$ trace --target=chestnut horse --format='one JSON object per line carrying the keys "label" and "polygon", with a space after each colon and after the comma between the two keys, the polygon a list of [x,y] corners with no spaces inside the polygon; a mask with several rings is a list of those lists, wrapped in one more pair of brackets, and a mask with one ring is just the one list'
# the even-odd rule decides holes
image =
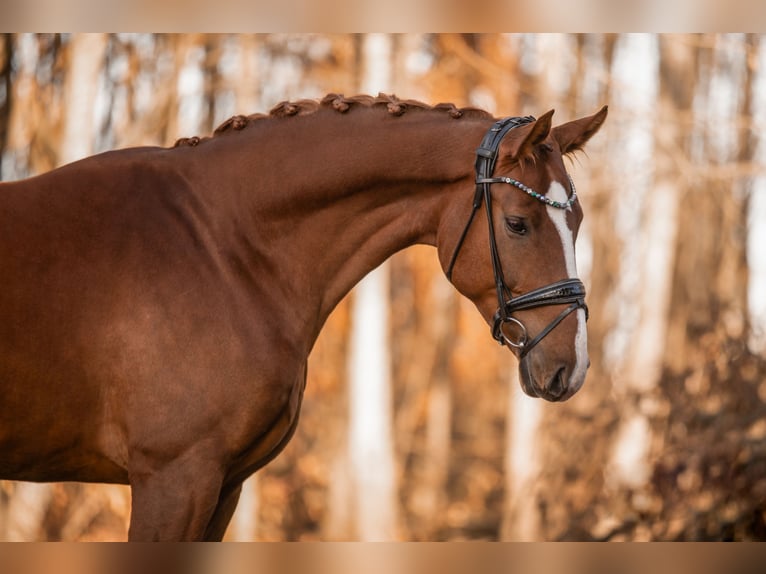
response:
{"label": "chestnut horse", "polygon": [[433,107],[388,96],[347,98],[331,94],[320,101],[282,102],[267,115],[235,116],[220,126],[212,137],[183,139],[171,148],[143,147],[102,153],[26,180],[0,184],[0,478],[30,481],[80,481],[130,484],[132,496],[129,540],[220,540],[234,511],[242,482],[283,450],[297,425],[309,353],[329,313],[362,277],[394,253],[416,243],[435,245],[442,267],[457,290],[473,302],[491,326],[493,336],[519,357],[522,386],[527,394],[553,401],[568,399],[582,386],[587,369],[585,289],[576,277],[574,243],[583,214],[561,157],[581,149],[606,119],[607,110],[552,128],[551,114],[497,121],[485,112],[442,104]]}

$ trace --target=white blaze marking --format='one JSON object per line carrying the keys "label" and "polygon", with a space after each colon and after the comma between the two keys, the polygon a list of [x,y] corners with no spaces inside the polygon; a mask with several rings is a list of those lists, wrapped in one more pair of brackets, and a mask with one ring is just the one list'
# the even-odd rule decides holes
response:
{"label": "white blaze marking", "polygon": [[[566,219],[567,213],[572,208],[562,209],[546,205],[546,210],[551,220],[558,231],[562,244],[566,267],[569,278],[577,278],[577,274],[574,243],[574,236],[572,230],[568,227]],[[575,339],[576,363],[570,378],[570,386],[578,387],[583,383],[588,364],[587,351],[587,337],[585,312],[582,308],[576,311],[578,324]],[[568,197],[567,192],[559,182],[553,180],[546,195],[551,199],[562,203],[567,201]]]}

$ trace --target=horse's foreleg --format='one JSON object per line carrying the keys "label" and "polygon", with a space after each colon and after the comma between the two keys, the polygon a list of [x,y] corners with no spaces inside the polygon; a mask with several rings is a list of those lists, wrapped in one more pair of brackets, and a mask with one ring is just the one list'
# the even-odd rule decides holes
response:
{"label": "horse's foreleg", "polygon": [[223,477],[220,467],[211,463],[210,458],[188,450],[185,455],[158,466],[155,461],[150,470],[142,468],[150,465],[136,464],[138,468],[131,470],[130,477],[132,496],[132,511],[129,530],[129,541],[186,541],[203,540],[219,502]]}
{"label": "horse's foreleg", "polygon": [[221,541],[236,509],[242,488],[242,483],[230,488],[224,488],[220,496],[217,507],[210,520],[204,536],[204,541]]}

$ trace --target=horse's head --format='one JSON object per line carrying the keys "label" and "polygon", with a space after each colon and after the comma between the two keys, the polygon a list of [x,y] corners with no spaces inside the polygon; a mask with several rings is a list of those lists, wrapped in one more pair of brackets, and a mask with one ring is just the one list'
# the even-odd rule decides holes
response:
{"label": "horse's head", "polygon": [[574,245],[583,216],[573,183],[564,167],[563,156],[580,150],[599,129],[608,114],[605,106],[597,114],[551,128],[552,110],[536,120],[530,117],[501,119],[486,134],[476,155],[476,185],[470,217],[465,198],[455,201],[440,228],[438,247],[444,270],[458,290],[473,301],[490,325],[494,338],[511,349],[518,358],[522,388],[528,395],[554,401],[567,400],[583,385],[589,362],[587,348],[585,289],[577,277]]}

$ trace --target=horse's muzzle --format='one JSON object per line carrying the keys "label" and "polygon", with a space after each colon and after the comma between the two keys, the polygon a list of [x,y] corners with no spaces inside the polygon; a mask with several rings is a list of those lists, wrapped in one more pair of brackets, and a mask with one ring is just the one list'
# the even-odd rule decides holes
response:
{"label": "horse's muzzle", "polygon": [[560,402],[566,400],[576,393],[571,391],[569,381],[566,370],[563,366],[556,370],[557,371],[539,386],[534,383],[531,373],[529,356],[521,359],[519,366],[521,387],[524,393],[533,398],[541,398],[550,402]]}

